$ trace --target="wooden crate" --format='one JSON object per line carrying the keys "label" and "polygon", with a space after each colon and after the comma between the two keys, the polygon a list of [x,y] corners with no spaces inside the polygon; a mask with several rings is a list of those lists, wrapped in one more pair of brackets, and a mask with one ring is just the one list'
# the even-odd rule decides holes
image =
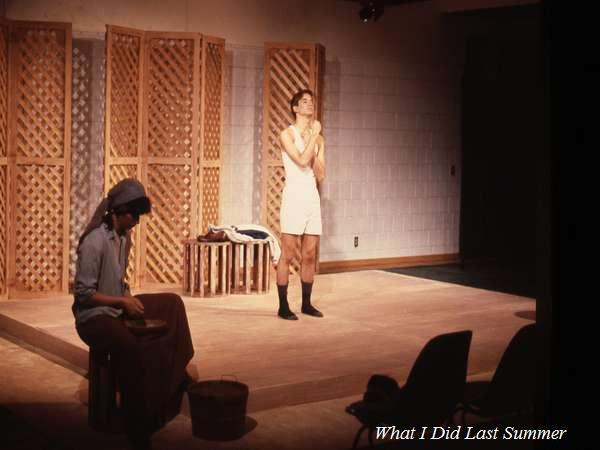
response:
{"label": "wooden crate", "polygon": [[183,294],[195,297],[210,297],[226,295],[230,295],[231,285],[232,247],[230,242],[199,242],[196,240],[189,240],[184,242],[183,263]]}
{"label": "wooden crate", "polygon": [[232,293],[241,294],[247,294],[254,293],[261,294],[268,293],[270,289],[271,267],[271,257],[269,244],[267,240],[256,240],[246,243],[232,243],[233,248],[232,269],[231,281],[232,283],[231,289]]}

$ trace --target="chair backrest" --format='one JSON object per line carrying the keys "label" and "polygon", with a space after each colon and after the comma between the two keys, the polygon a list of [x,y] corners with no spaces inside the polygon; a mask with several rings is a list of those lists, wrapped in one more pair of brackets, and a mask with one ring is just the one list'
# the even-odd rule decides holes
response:
{"label": "chair backrest", "polygon": [[431,339],[420,352],[411,370],[404,389],[410,392],[410,397],[414,399],[411,414],[416,423],[423,425],[440,425],[453,412],[455,407],[463,398],[466,381],[468,357],[472,335],[472,330],[462,331],[439,335]]}
{"label": "chair backrest", "polygon": [[535,322],[523,327],[513,336],[501,358],[485,395],[478,403],[482,413],[497,414],[516,412],[530,405],[532,401],[534,386],[535,364]]}

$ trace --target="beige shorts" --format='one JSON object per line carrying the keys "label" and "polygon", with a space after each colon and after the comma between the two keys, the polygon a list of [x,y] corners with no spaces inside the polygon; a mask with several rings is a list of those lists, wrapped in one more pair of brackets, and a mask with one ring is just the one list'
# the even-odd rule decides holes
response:
{"label": "beige shorts", "polygon": [[297,235],[307,234],[318,235],[322,235],[322,224],[321,217],[320,198],[316,188],[302,191],[297,189],[295,190],[290,189],[286,186],[283,190],[280,214],[280,225],[282,233]]}

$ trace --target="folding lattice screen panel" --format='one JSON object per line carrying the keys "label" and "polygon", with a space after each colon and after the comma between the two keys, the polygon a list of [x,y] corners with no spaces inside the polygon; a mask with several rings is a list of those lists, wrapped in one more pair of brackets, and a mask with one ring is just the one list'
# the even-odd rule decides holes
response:
{"label": "folding lattice screen panel", "polygon": [[[135,260],[130,268],[130,278],[134,286],[146,284],[179,285],[182,280],[182,241],[205,231],[207,222],[217,223],[219,215],[219,196],[224,54],[224,40],[193,33],[146,32],[109,26],[107,34],[108,55],[107,68],[107,80],[106,189],[124,177],[135,177],[142,180],[153,203],[153,214],[142,218]],[[137,119],[122,123],[119,118],[123,114],[136,114]]]}
{"label": "folding lattice screen panel", "polygon": [[10,75],[8,123],[8,162],[6,166],[10,177],[8,236],[8,295],[25,297],[46,294],[66,293],[68,288],[69,238],[70,141],[71,117],[71,25],[67,24],[11,21],[9,25],[9,71]]}
{"label": "folding lattice screen panel", "polygon": [[7,24],[0,22],[0,234],[3,238],[0,238],[0,298],[5,298],[7,294],[7,270],[8,264],[7,253],[8,239],[6,238],[9,234],[8,225],[8,145],[8,38],[9,29]]}
{"label": "folding lattice screen panel", "polygon": [[[105,152],[105,191],[124,178],[142,179],[141,161],[142,155],[142,118],[143,51],[144,35],[143,31],[107,26],[106,43],[107,49],[106,53]],[[133,244],[129,257],[128,278],[131,285],[136,287],[139,283],[140,251],[140,229],[135,227],[132,237]]]}
{"label": "folding lattice screen panel", "polygon": [[196,163],[193,158],[197,153],[193,142],[198,142],[199,90],[200,37],[187,34],[163,33],[146,33],[146,48],[145,97],[147,114],[146,119],[147,164],[144,164],[144,180],[153,203],[153,213],[147,220],[144,231],[142,264],[145,268],[145,281],[151,283],[180,284],[182,275],[182,241],[189,238],[196,226],[195,218],[192,213],[196,207],[197,198],[192,187],[193,171]]}
{"label": "folding lattice screen panel", "polygon": [[[285,175],[281,157],[280,132],[294,122],[289,106],[289,100],[298,90],[308,88],[315,93],[316,118],[321,119],[325,48],[320,44],[266,43],[263,84],[263,111],[262,158],[261,223],[280,236],[280,217],[281,195],[285,180]],[[291,269],[294,273],[299,269],[300,254],[298,247]]]}
{"label": "folding lattice screen panel", "polygon": [[223,110],[224,62],[224,43],[222,39],[204,36],[203,40],[202,63],[202,72],[201,137],[199,157],[199,170],[198,179],[200,184],[199,189],[201,196],[199,207],[199,224],[201,233],[206,233],[209,224],[219,224],[219,218],[220,178]]}
{"label": "folding lattice screen panel", "polygon": [[76,250],[79,238],[103,195],[104,169],[103,155],[104,143],[104,86],[105,42],[99,39],[74,38],[72,42],[73,51],[72,72],[72,111],[71,156],[70,229],[70,285],[75,274]]}

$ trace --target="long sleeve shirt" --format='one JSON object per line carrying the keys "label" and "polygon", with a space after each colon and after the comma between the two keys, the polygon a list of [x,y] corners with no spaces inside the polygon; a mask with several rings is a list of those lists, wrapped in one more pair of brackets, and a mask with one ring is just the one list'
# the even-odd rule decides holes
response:
{"label": "long sleeve shirt", "polygon": [[[122,313],[122,309],[108,306],[90,306],[90,297],[97,292],[112,296],[123,296],[127,288],[125,281],[129,250],[127,236],[120,236],[103,224],[87,235],[79,247],[77,254],[76,271],[74,283],[74,301],[73,310],[77,324],[81,324],[92,317],[101,314],[106,314],[118,318]],[[121,248],[118,255],[117,248]]]}

